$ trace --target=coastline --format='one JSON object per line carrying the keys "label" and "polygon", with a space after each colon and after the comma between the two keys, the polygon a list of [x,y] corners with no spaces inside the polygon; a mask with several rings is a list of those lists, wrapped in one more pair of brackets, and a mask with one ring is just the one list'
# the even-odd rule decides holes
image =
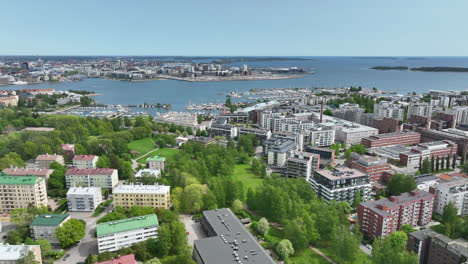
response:
{"label": "coastline", "polygon": [[313,74],[312,72],[308,74],[284,75],[275,75],[261,76],[257,75],[253,76],[230,76],[226,77],[208,76],[194,78],[186,77],[161,76],[158,77],[163,80],[173,80],[189,82],[212,82],[235,81],[246,81],[269,80],[275,80],[290,79],[303,78],[306,76]]}

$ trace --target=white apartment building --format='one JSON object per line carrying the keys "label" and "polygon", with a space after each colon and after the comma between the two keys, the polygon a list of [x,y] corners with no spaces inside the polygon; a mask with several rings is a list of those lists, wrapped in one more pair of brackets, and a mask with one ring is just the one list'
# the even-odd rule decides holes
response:
{"label": "white apartment building", "polygon": [[75,155],[73,158],[73,167],[77,169],[94,169],[96,168],[96,164],[98,160],[99,157],[94,155]]}
{"label": "white apartment building", "polygon": [[286,173],[287,177],[296,178],[304,178],[307,182],[312,175],[313,171],[319,169],[320,155],[307,152],[295,151],[291,153],[291,156],[287,160],[287,168]]}
{"label": "white apartment building", "polygon": [[39,245],[18,245],[0,244],[0,264],[17,264],[19,260],[23,258],[24,254],[28,253],[29,251],[33,252],[35,258],[34,259],[38,264],[42,264],[42,259],[40,247]]}
{"label": "white apartment building", "polygon": [[90,212],[94,211],[103,200],[102,195],[101,188],[97,187],[73,187],[68,190],[67,194],[68,210],[73,212],[74,211],[90,211]]}
{"label": "white apartment building", "polygon": [[448,113],[455,114],[456,118],[456,121],[457,125],[462,124],[468,124],[468,107],[464,106],[457,106],[447,110]]}
{"label": "white apartment building", "polygon": [[108,189],[112,188],[118,184],[118,171],[114,169],[105,168],[107,169],[68,169],[65,176],[66,180],[66,188],[77,187],[93,187],[108,188]]}
{"label": "white apartment building", "polygon": [[404,114],[404,110],[400,104],[396,104],[388,101],[382,101],[374,104],[374,114],[376,114],[379,116],[383,117],[394,118],[399,120],[403,120]]}
{"label": "white apartment building", "polygon": [[332,145],[335,141],[335,130],[329,129],[315,128],[317,129],[312,129],[308,131],[309,135],[307,145],[309,145],[315,147],[323,147]]}
{"label": "white apartment building", "polygon": [[378,129],[362,125],[356,124],[352,124],[350,125],[346,124],[336,129],[335,134],[335,140],[338,141],[343,142],[348,146],[350,146],[354,144],[360,144],[362,138],[371,137],[369,136],[377,135],[378,133]]}
{"label": "white apartment building", "polygon": [[108,251],[112,252],[124,248],[129,247],[134,244],[144,241],[151,238],[157,238],[158,234],[157,231],[159,226],[158,217],[154,214],[143,216],[102,223],[96,225],[96,231],[98,247],[98,252],[100,253]]}
{"label": "white apartment building", "polygon": [[442,214],[444,208],[448,203],[452,202],[457,208],[457,214],[463,216],[468,215],[468,178],[458,180],[439,184],[433,187],[435,190],[435,196],[434,209],[437,213]]}
{"label": "white apartment building", "polygon": [[410,104],[408,107],[408,115],[407,113],[408,118],[412,115],[426,116],[429,117],[432,115],[432,106],[424,103],[418,103],[414,104]]}

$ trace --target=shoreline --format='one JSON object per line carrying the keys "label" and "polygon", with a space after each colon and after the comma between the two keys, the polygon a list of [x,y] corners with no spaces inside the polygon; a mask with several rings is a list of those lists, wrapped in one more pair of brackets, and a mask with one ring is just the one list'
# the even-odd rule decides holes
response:
{"label": "shoreline", "polygon": [[[163,80],[173,80],[189,82],[212,82],[235,81],[251,81],[272,80],[295,79],[299,78],[303,78],[306,76],[313,74],[314,73],[309,73],[311,74],[291,75],[286,75],[284,76],[280,75],[260,76],[256,76],[252,78],[241,78],[245,76],[243,76],[229,77],[211,77],[213,76],[205,77],[198,77],[196,78],[184,77],[162,76],[158,77]],[[252,77],[250,76],[246,76],[247,77]]]}

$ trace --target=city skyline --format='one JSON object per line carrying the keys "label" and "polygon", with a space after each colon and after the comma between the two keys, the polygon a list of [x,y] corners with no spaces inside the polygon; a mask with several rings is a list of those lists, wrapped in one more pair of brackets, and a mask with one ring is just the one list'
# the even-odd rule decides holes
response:
{"label": "city skyline", "polygon": [[141,1],[137,4],[129,5],[122,1],[114,1],[112,7],[102,2],[82,1],[78,3],[65,3],[53,0],[46,6],[33,1],[3,4],[8,11],[3,14],[4,21],[10,21],[12,26],[3,28],[3,33],[9,37],[0,43],[0,55],[20,55],[57,56],[66,55],[89,56],[468,56],[467,35],[463,26],[468,22],[464,12],[468,6],[465,1],[457,0],[449,4],[436,1],[393,1],[389,3],[378,3],[369,0],[324,2],[294,1],[287,5],[279,1],[244,1],[220,4],[212,0],[200,2],[184,1],[168,3]]}

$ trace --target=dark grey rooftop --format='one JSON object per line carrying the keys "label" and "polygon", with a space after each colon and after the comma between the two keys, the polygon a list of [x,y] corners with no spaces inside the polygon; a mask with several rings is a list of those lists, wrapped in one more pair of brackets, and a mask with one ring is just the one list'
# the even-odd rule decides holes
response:
{"label": "dark grey rooftop", "polygon": [[205,264],[273,264],[275,262],[264,249],[260,246],[256,240],[233,213],[230,209],[223,209],[206,211],[202,212],[204,216],[214,230],[217,235],[212,237],[196,240],[194,246]]}
{"label": "dark grey rooftop", "polygon": [[398,196],[393,196],[375,201],[369,201],[361,203],[364,206],[371,209],[375,212],[383,216],[391,215],[387,211],[379,208],[376,206],[381,206],[391,208],[398,205],[402,205],[415,200],[426,199],[434,195],[423,190],[417,190],[419,191],[403,193]]}

